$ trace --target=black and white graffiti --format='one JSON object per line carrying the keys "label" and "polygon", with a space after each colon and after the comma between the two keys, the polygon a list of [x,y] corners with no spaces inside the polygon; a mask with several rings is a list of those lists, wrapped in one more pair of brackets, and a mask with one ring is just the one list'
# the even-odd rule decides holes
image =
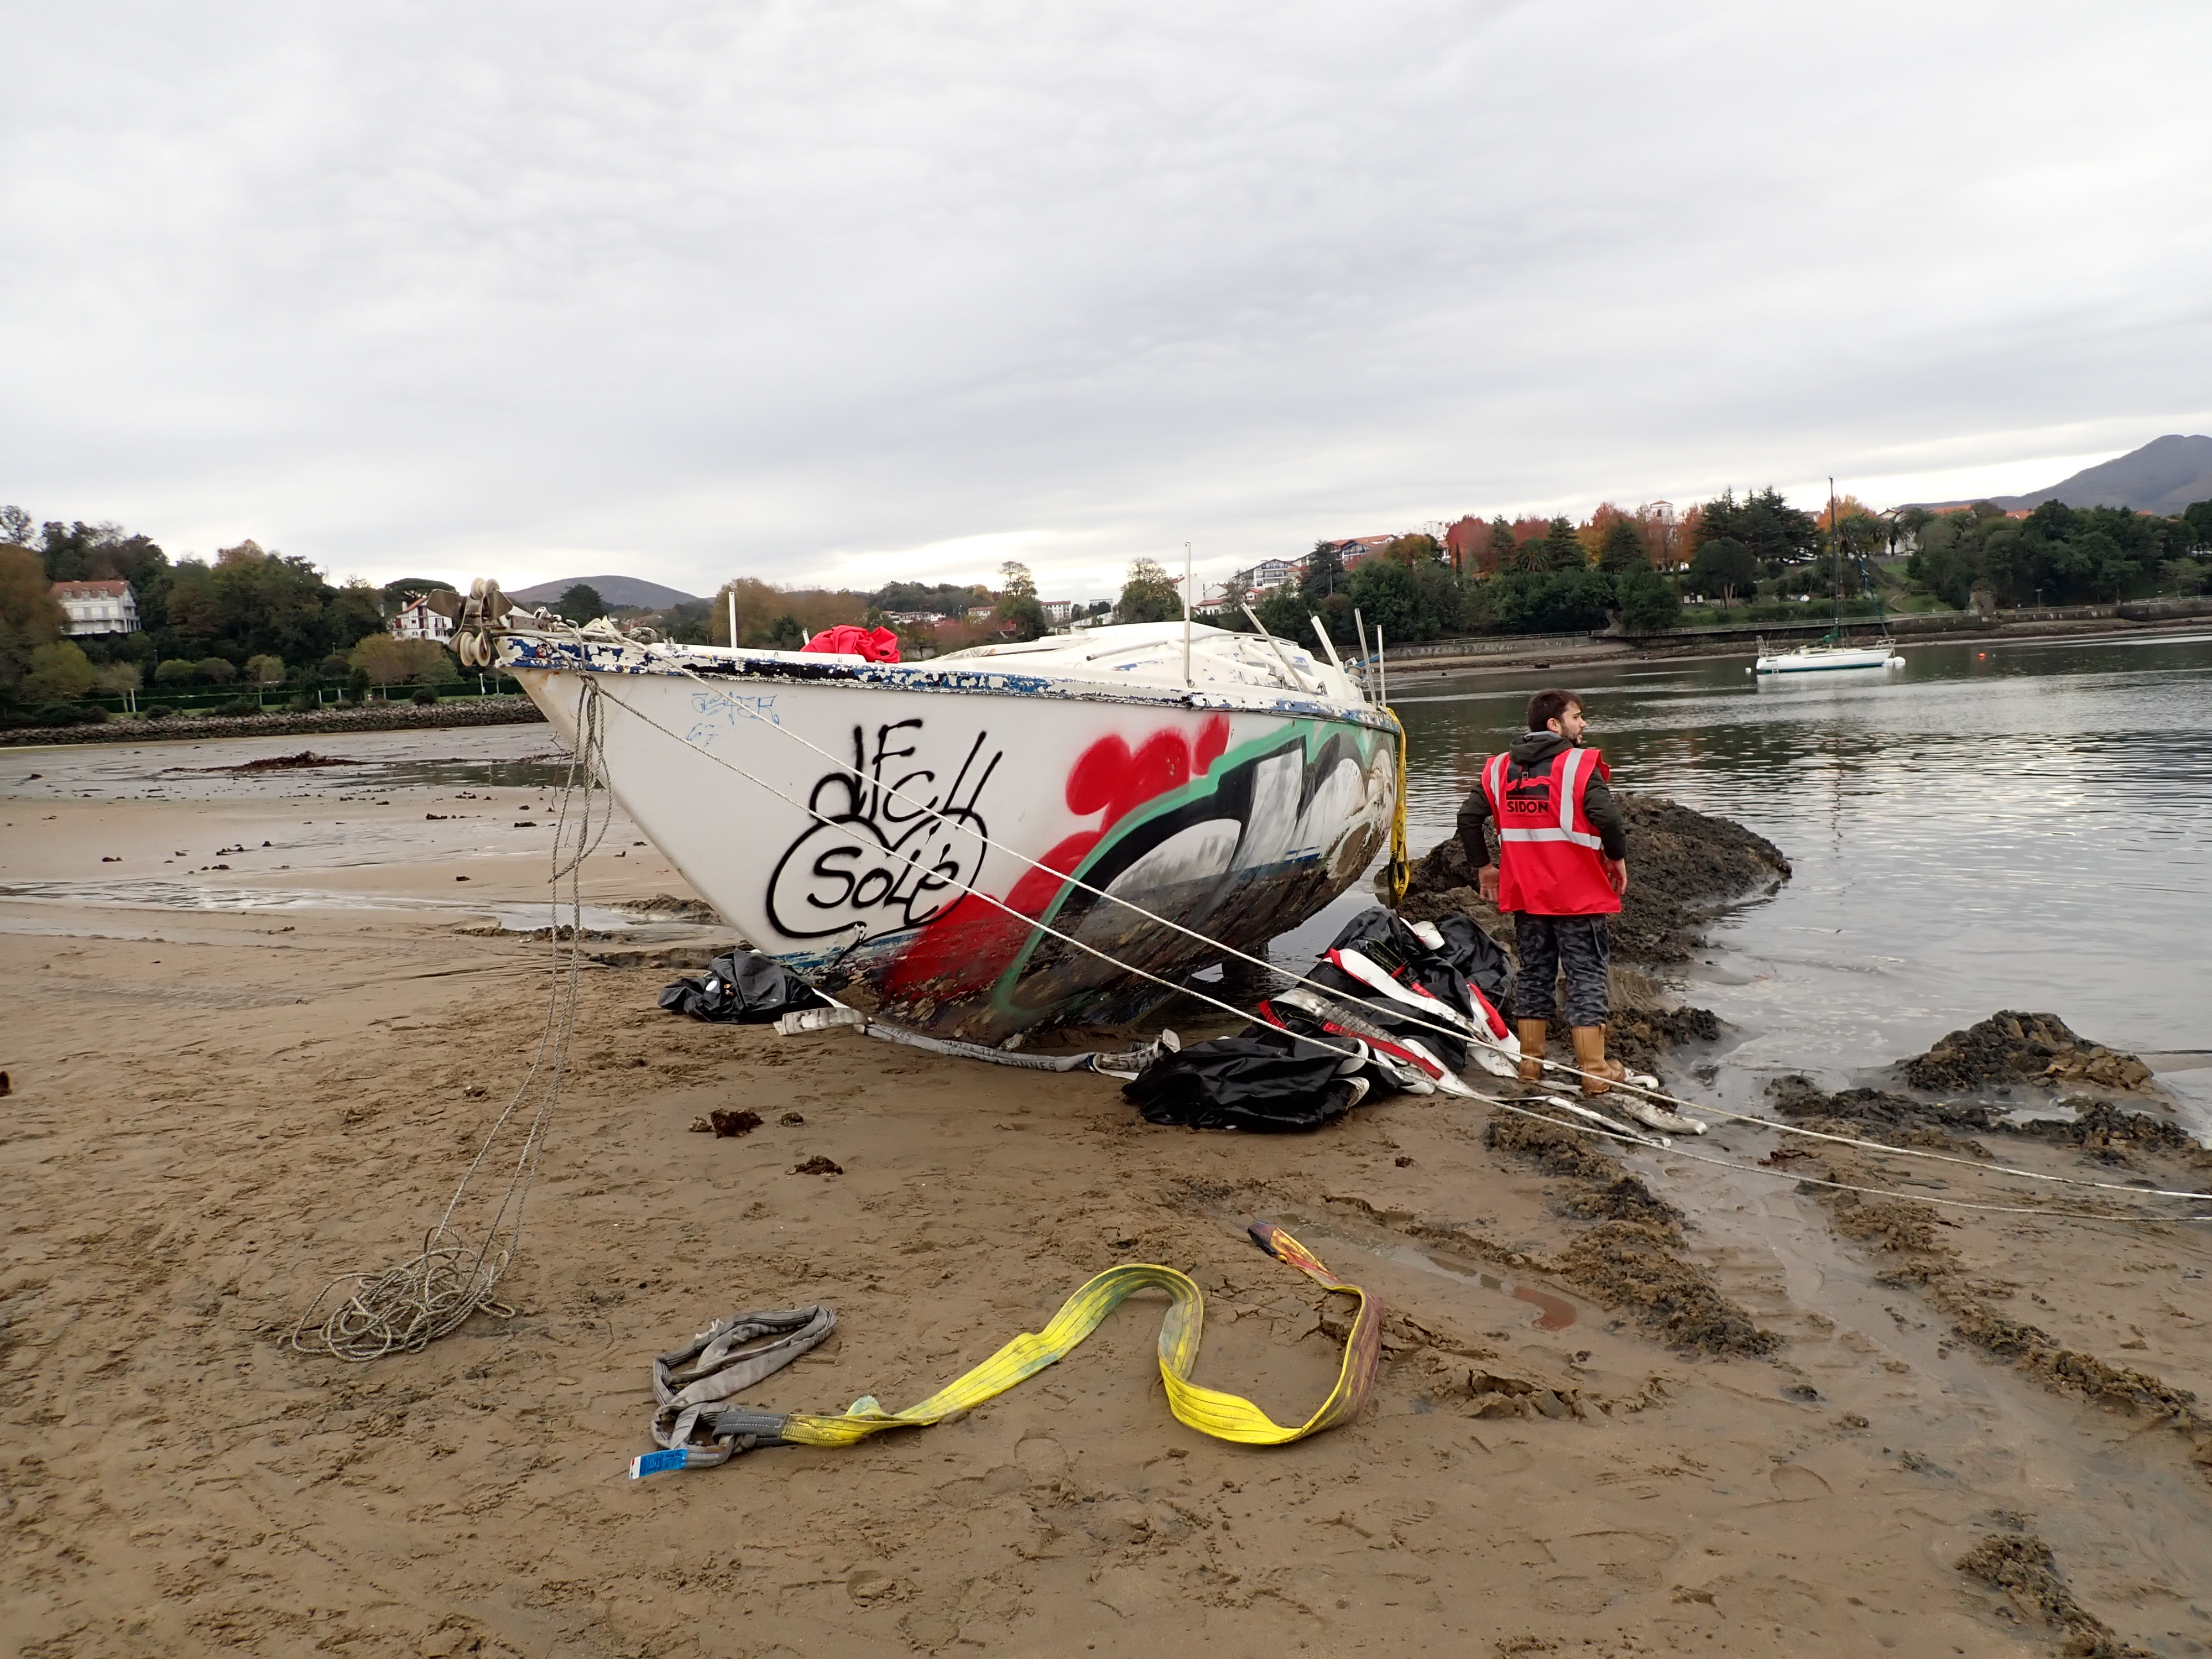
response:
{"label": "black and white graffiti", "polygon": [[805,939],[859,932],[862,940],[924,926],[958,901],[979,877],[988,830],[977,806],[1004,751],[989,749],[988,733],[977,732],[961,751],[958,738],[929,759],[923,721],[918,717],[877,726],[872,739],[864,726],[853,727],[853,769],[830,771],[814,782],[807,804],[817,819],[786,849],[770,877],[767,898],[769,920],[787,938]]}

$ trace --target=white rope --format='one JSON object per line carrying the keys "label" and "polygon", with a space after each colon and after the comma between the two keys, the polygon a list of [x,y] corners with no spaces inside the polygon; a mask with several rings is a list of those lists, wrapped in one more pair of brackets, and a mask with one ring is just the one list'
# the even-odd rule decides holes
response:
{"label": "white rope", "polygon": [[[1819,1180],[1676,1149],[1662,1149],[1657,1142],[1630,1132],[1568,1122],[1467,1088],[1465,1096],[1512,1113],[1571,1130],[1604,1136],[1756,1176],[1830,1187],[1901,1200],[1990,1212],[2102,1221],[2130,1219],[2083,1212],[2054,1211],[2040,1206],[2008,1206],[1978,1204],[1918,1194]],[[1114,958],[1110,955],[1023,913],[956,877],[952,884],[1028,926],[1073,945],[1123,971],[1191,996],[1243,1020],[1251,1018],[1249,1011]],[[820,822],[830,822],[821,811],[799,801],[723,756],[696,746],[604,688],[601,696],[653,729],[717,763]],[[1347,1058],[1367,1060],[1367,1053],[1341,1048],[1316,1037],[1293,1033],[1299,1040]],[[2212,1220],[2212,1216],[2176,1218],[2144,1216],[2142,1221]],[[1875,1149],[1887,1153],[1910,1152],[1913,1150],[1876,1146]],[[2154,1195],[2138,1188],[2123,1189],[2144,1197]],[[1991,1167],[1972,1163],[1968,1166],[1986,1172]]]}
{"label": "white rope", "polygon": [[[486,1135],[436,1224],[427,1233],[419,1253],[377,1273],[343,1273],[326,1285],[297,1321],[288,1340],[295,1350],[360,1363],[420,1349],[455,1330],[479,1310],[506,1318],[514,1311],[493,1297],[520,1245],[526,1199],[539,1166],[564,1077],[577,1012],[581,959],[581,868],[605,837],[613,816],[611,798],[594,822],[593,796],[604,787],[604,723],[597,684],[586,679],[579,709],[579,728],[560,802],[552,858],[551,882],[557,904],[565,877],[570,922],[565,955],[557,924],[549,931],[554,953],[545,1018],[529,1071]],[[480,1243],[471,1245],[453,1218],[472,1181],[534,1088],[538,1097],[498,1204],[484,1224]],[[311,1322],[327,1300],[349,1282],[352,1286],[318,1322]]]}
{"label": "white rope", "polygon": [[[1538,1062],[1548,1072],[1586,1080],[1610,1082],[1612,1088],[1670,1106],[1754,1124],[1771,1131],[1856,1147],[1970,1167],[1983,1174],[2002,1174],[2022,1179],[2120,1194],[2131,1197],[2203,1198],[2206,1194],[2180,1190],[2146,1188],[1996,1164],[1923,1148],[1903,1147],[1820,1131],[1752,1114],[1737,1113],[1708,1103],[1686,1101],[1658,1089],[1624,1080],[1604,1079],[1565,1063],[1540,1058]],[[1249,954],[1191,927],[1155,913],[1126,896],[1095,886],[1073,875],[1056,870],[990,836],[965,822],[941,821],[976,840],[983,847],[998,851],[1035,870],[1048,873],[1087,894],[1120,906],[1148,921],[1269,973],[1333,997],[1339,993],[1300,974]],[[752,708],[739,703],[740,711],[752,720],[805,746],[841,770],[865,781],[870,781],[865,772],[793,729],[765,718]],[[1468,1040],[1468,1030],[1429,1019],[1415,1010],[1393,1010],[1394,1017],[1431,1033]],[[872,787],[927,811],[934,811],[934,804],[908,793],[894,784],[870,782]],[[670,662],[677,673],[713,690],[713,683],[682,662]],[[617,700],[618,706],[672,737],[676,736],[630,706]],[[761,787],[769,787],[749,774],[740,773]],[[720,761],[709,750],[697,751]]]}
{"label": "white rope", "polygon": [[[1492,1106],[1566,1130],[1593,1134],[1645,1146],[1670,1158],[1680,1158],[1747,1175],[1905,1201],[1979,1212],[2133,1224],[2212,1221],[2212,1213],[2177,1216],[2135,1215],[2053,1209],[2041,1206],[2002,1206],[1878,1188],[1800,1175],[1693,1152],[1677,1146],[1669,1147],[1632,1133],[1551,1117],[1502,1099],[1475,1094],[1472,1097]],[[1896,1153],[1911,1150],[1877,1146],[1879,1152]],[[2146,1196],[2153,1195],[2141,1188],[2125,1189]],[[2188,1194],[2177,1195],[2200,1199],[2205,1194]]]}

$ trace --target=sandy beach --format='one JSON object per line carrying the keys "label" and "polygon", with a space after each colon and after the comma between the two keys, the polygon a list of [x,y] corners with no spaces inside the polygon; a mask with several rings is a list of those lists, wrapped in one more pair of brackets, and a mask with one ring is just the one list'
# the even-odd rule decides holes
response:
{"label": "sandy beach", "polygon": [[[2190,1655],[2212,1650],[2212,1428],[2195,1415],[2212,1382],[2203,1231],[2048,1214],[2123,1210],[2126,1196],[1990,1180],[1978,1168],[1825,1147],[1788,1158],[1766,1129],[1723,1127],[1683,1157],[1534,1141],[1481,1103],[1399,1097],[1308,1137],[1212,1135],[1146,1125],[1109,1078],[1006,1072],[899,1050],[856,1035],[703,1026],[658,1012],[659,986],[732,938],[718,927],[625,920],[618,905],[688,890],[620,823],[584,874],[593,918],[573,1066],[501,1321],[484,1316],[422,1353],[357,1367],[295,1353],[283,1339],[326,1279],[410,1252],[529,1063],[561,945],[514,931],[544,922],[556,758],[544,728],[313,740],[374,767],[231,773],[302,740],[12,752],[0,775],[0,980],[7,988],[0,1139],[9,1231],[0,1284],[0,1507],[8,1553],[0,1644],[15,1654],[690,1655],[1219,1653]],[[831,1304],[837,1334],[756,1392],[775,1410],[908,1404],[1042,1321],[1091,1273],[1126,1260],[1182,1267],[1209,1294],[1200,1378],[1299,1421],[1334,1377],[1346,1306],[1246,1240],[1252,1218],[1273,1218],[1390,1307],[1382,1382],[1359,1422],[1278,1450],[1210,1441],[1168,1415],[1152,1352],[1162,1299],[1137,1297],[1066,1361],[955,1422],[838,1450],[763,1449],[715,1470],[629,1480],[627,1459],[649,1448],[650,1358],[732,1310]],[[2207,1184],[2187,1148],[1905,1127],[1923,1146],[1974,1145],[2008,1165],[2163,1188]],[[2030,1211],[1890,1210],[1795,1184],[1808,1175]],[[766,1120],[742,1139],[692,1132],[717,1107]],[[1715,1046],[1691,1044],[1669,1066],[1689,1087]],[[2057,1091],[2019,1090],[2008,1103],[2056,1110]]]}

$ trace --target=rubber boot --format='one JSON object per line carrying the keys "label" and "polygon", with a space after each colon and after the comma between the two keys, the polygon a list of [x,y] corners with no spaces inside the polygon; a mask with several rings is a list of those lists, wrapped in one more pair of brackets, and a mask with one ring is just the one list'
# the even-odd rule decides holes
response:
{"label": "rubber boot", "polygon": [[1611,1092],[1612,1085],[1627,1078],[1626,1067],[1607,1058],[1605,1051],[1605,1028],[1601,1025],[1572,1027],[1572,1036],[1577,1068],[1583,1073],[1581,1087],[1584,1096],[1595,1096]]}
{"label": "rubber boot", "polygon": [[1542,1019],[1522,1019],[1517,1022],[1521,1057],[1517,1074],[1520,1081],[1535,1083],[1541,1081],[1548,1021]]}

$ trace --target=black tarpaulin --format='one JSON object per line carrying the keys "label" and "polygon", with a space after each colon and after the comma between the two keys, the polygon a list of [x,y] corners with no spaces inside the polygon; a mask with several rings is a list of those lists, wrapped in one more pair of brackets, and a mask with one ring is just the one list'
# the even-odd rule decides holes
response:
{"label": "black tarpaulin", "polygon": [[825,1000],[782,963],[756,951],[742,950],[714,957],[704,981],[684,977],[665,987],[659,996],[659,1007],[712,1023],[769,1023],[796,1010],[823,1005]]}

